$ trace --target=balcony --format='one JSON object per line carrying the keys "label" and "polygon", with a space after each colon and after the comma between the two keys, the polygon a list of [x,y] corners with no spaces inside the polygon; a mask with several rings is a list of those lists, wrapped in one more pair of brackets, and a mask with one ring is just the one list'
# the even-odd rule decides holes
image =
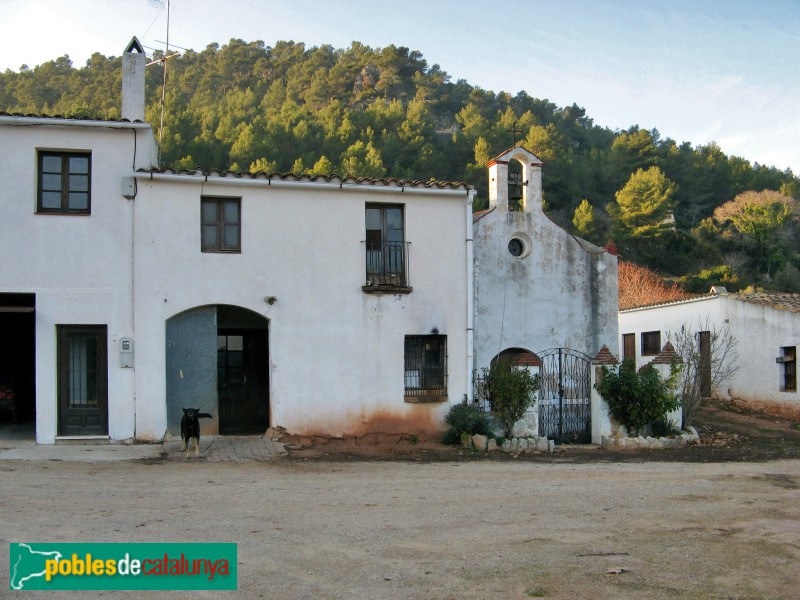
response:
{"label": "balcony", "polygon": [[364,242],[366,250],[366,283],[362,288],[365,293],[382,293],[397,294],[410,293],[412,290],[408,275],[409,253],[409,242],[395,241],[368,241]]}

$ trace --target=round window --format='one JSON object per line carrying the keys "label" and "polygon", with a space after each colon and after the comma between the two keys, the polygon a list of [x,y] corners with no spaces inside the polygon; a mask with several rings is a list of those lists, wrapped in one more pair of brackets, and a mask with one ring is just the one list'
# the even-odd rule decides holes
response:
{"label": "round window", "polygon": [[523,253],[525,249],[524,243],[521,239],[517,238],[512,238],[508,244],[508,249],[511,255],[515,257],[520,257]]}

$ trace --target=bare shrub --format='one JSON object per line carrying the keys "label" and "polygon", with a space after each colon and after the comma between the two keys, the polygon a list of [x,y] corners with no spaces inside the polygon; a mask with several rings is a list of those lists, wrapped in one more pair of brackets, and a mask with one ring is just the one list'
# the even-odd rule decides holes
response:
{"label": "bare shrub", "polygon": [[[676,352],[683,360],[682,381],[680,392],[683,409],[683,427],[691,425],[703,398],[711,396],[739,370],[736,338],[732,335],[730,325],[726,323],[719,327],[711,325],[708,318],[704,321],[699,317],[696,325],[684,324],[676,332],[667,331],[667,337],[672,343]],[[707,346],[701,350],[700,336],[706,336]]]}

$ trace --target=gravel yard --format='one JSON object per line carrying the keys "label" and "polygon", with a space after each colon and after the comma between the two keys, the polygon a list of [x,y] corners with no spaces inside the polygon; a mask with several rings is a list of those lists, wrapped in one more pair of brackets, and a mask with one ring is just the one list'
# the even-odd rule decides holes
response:
{"label": "gravel yard", "polygon": [[[4,461],[0,464],[3,552],[0,571],[8,590],[8,541],[229,541],[238,543],[240,591],[229,595],[250,598],[691,598],[796,598],[800,584],[800,461],[721,463],[639,462],[570,464],[509,461],[427,462],[309,461],[286,458],[271,462],[219,463],[190,460],[102,463],[43,461]],[[62,592],[63,597],[119,597],[121,593]],[[192,592],[192,597],[224,597],[220,592]],[[153,592],[151,597],[168,597],[168,592]],[[50,591],[41,597],[60,597]]]}
{"label": "gravel yard", "polygon": [[[734,406],[708,405],[697,422],[704,445],[675,450],[612,452],[594,448],[564,448],[552,455],[488,455],[440,445],[431,440],[368,437],[358,440],[322,441],[268,459],[247,450],[258,441],[203,441],[204,457],[186,459],[174,443],[151,449],[144,460],[117,460],[114,452],[110,460],[77,462],[75,452],[47,453],[67,460],[0,460],[0,575],[7,590],[9,573],[8,542],[237,542],[240,590],[226,596],[248,598],[419,598],[423,599],[584,598],[718,598],[723,599],[798,598],[800,585],[800,426],[796,415],[779,416],[750,413]],[[26,597],[73,598],[127,596],[119,592],[29,592]],[[221,592],[129,592],[128,597],[226,597]]]}

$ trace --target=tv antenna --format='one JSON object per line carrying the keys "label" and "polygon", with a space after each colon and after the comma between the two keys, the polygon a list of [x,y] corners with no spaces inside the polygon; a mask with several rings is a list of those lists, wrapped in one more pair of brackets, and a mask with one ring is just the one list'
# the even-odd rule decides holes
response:
{"label": "tv antenna", "polygon": [[[162,89],[160,103],[160,122],[158,139],[159,153],[159,163],[161,162],[160,158],[164,126],[165,104],[165,99],[167,79],[167,66],[170,59],[181,56],[181,52],[174,52],[170,54],[169,32],[170,22],[170,0],[166,0],[167,23],[166,30],[166,41],[161,43],[158,39],[156,42],[165,44],[165,50],[162,56],[149,62],[146,66],[148,66],[159,63],[163,63],[163,76]],[[151,5],[159,8],[164,9],[165,5],[163,0],[149,0]]]}

